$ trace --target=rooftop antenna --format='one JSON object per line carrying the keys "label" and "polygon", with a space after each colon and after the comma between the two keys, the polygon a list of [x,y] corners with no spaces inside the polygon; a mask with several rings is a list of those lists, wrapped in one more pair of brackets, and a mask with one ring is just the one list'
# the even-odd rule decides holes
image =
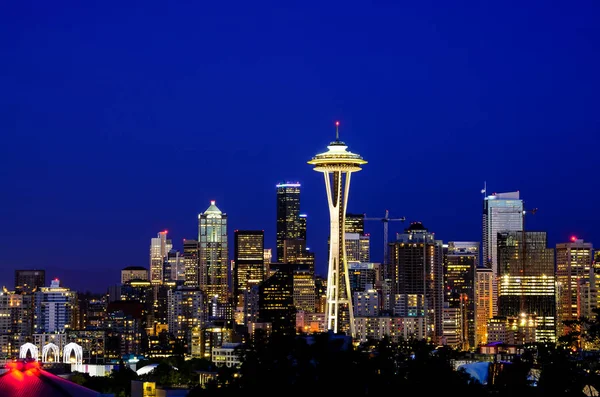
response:
{"label": "rooftop antenna", "polygon": [[481,191],[482,194],[484,194],[484,197],[487,193],[487,185],[485,180],[484,183],[484,187]]}
{"label": "rooftop antenna", "polygon": [[339,141],[339,128],[340,122],[338,121],[335,122],[336,130],[336,141]]}

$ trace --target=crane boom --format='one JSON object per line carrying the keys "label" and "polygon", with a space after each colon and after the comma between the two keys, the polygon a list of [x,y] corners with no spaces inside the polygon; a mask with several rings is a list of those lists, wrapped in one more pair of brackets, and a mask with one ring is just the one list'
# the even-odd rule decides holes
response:
{"label": "crane boom", "polygon": [[385,214],[383,218],[374,218],[366,217],[366,213],[364,219],[365,220],[375,220],[383,222],[383,242],[384,246],[383,253],[383,265],[387,264],[388,260],[388,241],[389,243],[388,236],[388,223],[391,221],[399,221],[404,222],[406,219],[406,217],[394,218],[389,218],[389,210],[385,209]]}

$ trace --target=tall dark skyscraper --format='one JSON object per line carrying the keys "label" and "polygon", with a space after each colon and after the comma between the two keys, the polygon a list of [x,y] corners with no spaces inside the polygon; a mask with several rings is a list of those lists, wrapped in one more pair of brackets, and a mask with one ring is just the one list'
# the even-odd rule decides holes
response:
{"label": "tall dark skyscraper", "polygon": [[306,217],[300,213],[300,183],[281,183],[276,185],[277,191],[277,217],[276,240],[277,256],[276,261],[282,262],[284,256],[284,240],[298,240],[296,239],[306,240]]}
{"label": "tall dark skyscraper", "polygon": [[514,231],[510,232],[499,232],[497,238],[499,281],[498,311],[500,316],[517,318],[522,315],[532,319],[536,323],[535,332],[536,341],[542,341],[554,342],[556,337],[556,306],[554,256],[554,250],[547,247],[547,241],[546,232],[537,232],[531,231],[523,232]]}
{"label": "tall dark skyscraper", "polygon": [[400,312],[395,314],[403,317],[420,316],[425,318],[426,336],[437,342],[442,336],[443,282],[443,245],[441,240],[436,240],[434,234],[429,232],[420,222],[414,222],[406,229],[404,234],[397,234],[396,242],[390,243],[389,273],[392,280],[392,291],[394,298],[401,303],[395,305],[401,308]]}
{"label": "tall dark skyscraper", "polygon": [[296,265],[285,264],[277,268],[273,275],[258,286],[259,290],[259,322],[271,322],[273,335],[280,336],[290,336],[295,335],[295,312],[293,291],[294,287],[294,268]]}
{"label": "tall dark skyscraper", "polygon": [[15,270],[15,290],[20,291],[31,293],[34,289],[38,289],[45,286],[45,270]]}
{"label": "tall dark skyscraper", "polygon": [[450,309],[458,309],[460,316],[459,328],[460,332],[459,342],[461,347],[467,350],[475,346],[475,277],[476,271],[479,261],[479,242],[449,242],[444,265],[444,289],[445,301]]}

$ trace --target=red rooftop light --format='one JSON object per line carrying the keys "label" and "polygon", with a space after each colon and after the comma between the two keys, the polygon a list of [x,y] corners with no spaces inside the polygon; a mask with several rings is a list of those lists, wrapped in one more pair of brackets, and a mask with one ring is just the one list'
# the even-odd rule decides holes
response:
{"label": "red rooftop light", "polygon": [[571,241],[574,241],[572,242],[576,241],[577,237],[576,239],[576,236],[572,236],[571,239]]}

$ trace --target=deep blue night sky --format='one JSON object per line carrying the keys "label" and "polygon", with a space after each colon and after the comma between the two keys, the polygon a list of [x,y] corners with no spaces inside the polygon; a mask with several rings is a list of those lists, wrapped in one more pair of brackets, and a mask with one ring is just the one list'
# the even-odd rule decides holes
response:
{"label": "deep blue night sky", "polygon": [[[48,277],[58,277],[70,288],[99,292],[118,282],[120,268],[131,265],[148,266],[149,240],[165,228],[180,249],[182,239],[197,237],[197,214],[207,208],[211,199],[229,216],[231,242],[234,229],[265,229],[267,247],[275,248],[275,185],[282,180],[302,182],[302,211],[308,213],[308,239],[321,273],[326,269],[328,219],[323,178],[305,163],[335,138],[334,120],[341,121],[341,139],[370,162],[353,177],[348,211],[381,217],[388,208],[392,216],[421,221],[442,240],[481,240],[481,189],[487,180],[488,193],[519,190],[527,208],[539,207],[539,213],[527,220],[529,230],[547,230],[551,247],[574,234],[600,246],[598,159],[600,123],[600,5],[593,0],[570,2],[529,1],[525,2],[438,1],[400,2],[311,1],[291,2],[26,1],[6,2],[0,7],[0,267],[0,284],[12,288],[15,268],[46,268]],[[382,261],[381,222],[366,224],[372,235],[372,260]],[[398,222],[390,225],[390,235],[407,226]]]}

